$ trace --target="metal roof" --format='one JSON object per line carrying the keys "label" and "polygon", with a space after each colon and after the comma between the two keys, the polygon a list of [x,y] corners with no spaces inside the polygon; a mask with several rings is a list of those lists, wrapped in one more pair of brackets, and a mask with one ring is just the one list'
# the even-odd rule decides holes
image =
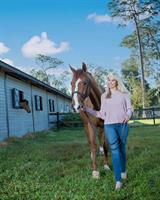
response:
{"label": "metal roof", "polygon": [[70,100],[71,100],[71,96],[68,95],[53,87],[43,82],[28,74],[8,64],[0,60],[0,70],[5,72],[7,74],[20,80],[25,81],[32,84],[33,85],[34,85],[41,88],[45,89],[49,92],[56,94],[57,94],[66,98]]}

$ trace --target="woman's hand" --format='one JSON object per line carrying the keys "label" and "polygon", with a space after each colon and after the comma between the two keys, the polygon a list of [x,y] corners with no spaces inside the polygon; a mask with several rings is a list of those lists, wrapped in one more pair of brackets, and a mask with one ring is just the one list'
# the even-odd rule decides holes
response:
{"label": "woman's hand", "polygon": [[84,105],[82,106],[81,107],[80,109],[83,111],[86,111],[86,106]]}
{"label": "woman's hand", "polygon": [[129,121],[130,117],[127,115],[126,115],[123,121],[123,123],[127,123]]}

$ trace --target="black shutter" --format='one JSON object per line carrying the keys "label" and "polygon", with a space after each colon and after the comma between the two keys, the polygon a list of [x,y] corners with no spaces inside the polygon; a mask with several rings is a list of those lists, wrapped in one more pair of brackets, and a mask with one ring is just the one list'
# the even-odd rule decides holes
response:
{"label": "black shutter", "polygon": [[49,99],[49,110],[51,113],[51,99]]}
{"label": "black shutter", "polygon": [[35,95],[35,109],[38,110],[37,99],[37,97],[39,96]]}
{"label": "black shutter", "polygon": [[56,111],[55,110],[54,100],[52,100],[52,112]]}
{"label": "black shutter", "polygon": [[55,111],[54,100],[50,99],[49,100],[49,110],[50,112],[54,112]]}
{"label": "black shutter", "polygon": [[39,99],[40,97],[39,101],[40,99],[40,110],[43,110],[43,106],[42,97],[40,95]]}

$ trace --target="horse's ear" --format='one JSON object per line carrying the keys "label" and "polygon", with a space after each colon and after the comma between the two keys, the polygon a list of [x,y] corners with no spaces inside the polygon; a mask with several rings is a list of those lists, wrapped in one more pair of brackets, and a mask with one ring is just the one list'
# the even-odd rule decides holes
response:
{"label": "horse's ear", "polygon": [[76,70],[69,64],[69,66],[72,72],[75,73]]}
{"label": "horse's ear", "polygon": [[84,72],[87,72],[87,66],[83,61],[82,66],[82,68]]}

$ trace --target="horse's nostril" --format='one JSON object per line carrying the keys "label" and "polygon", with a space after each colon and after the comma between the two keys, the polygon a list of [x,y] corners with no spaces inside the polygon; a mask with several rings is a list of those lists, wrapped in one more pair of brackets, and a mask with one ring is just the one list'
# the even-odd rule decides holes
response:
{"label": "horse's nostril", "polygon": [[76,108],[79,110],[80,109],[80,105]]}

